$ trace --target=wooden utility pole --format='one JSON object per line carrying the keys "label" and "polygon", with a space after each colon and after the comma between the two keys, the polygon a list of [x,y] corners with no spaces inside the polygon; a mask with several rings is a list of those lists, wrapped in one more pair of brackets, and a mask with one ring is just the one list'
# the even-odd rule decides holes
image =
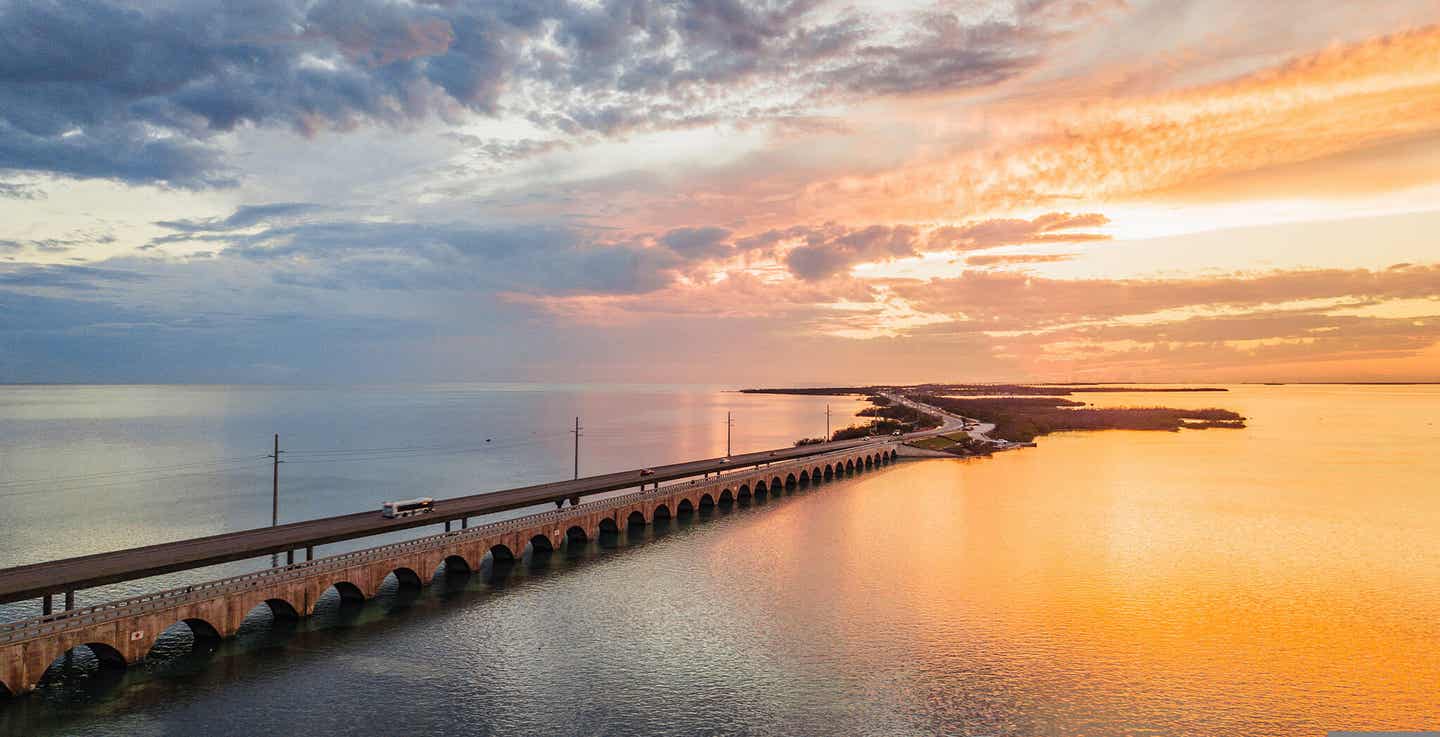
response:
{"label": "wooden utility pole", "polygon": [[279,437],[277,432],[274,437],[273,453],[267,457],[273,459],[272,466],[272,527],[278,525],[278,466],[281,462],[280,459],[281,451],[279,445]]}
{"label": "wooden utility pole", "polygon": [[581,436],[581,431],[580,418],[576,417],[573,433],[575,437],[574,442],[574,479],[578,479],[579,440]]}
{"label": "wooden utility pole", "polygon": [[731,430],[733,427],[733,420],[731,412],[727,412],[727,450],[726,457],[731,456]]}

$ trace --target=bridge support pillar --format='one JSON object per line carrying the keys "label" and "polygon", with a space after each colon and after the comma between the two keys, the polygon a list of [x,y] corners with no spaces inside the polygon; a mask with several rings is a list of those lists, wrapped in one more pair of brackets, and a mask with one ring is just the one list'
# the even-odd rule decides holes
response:
{"label": "bridge support pillar", "polygon": [[64,608],[66,612],[75,608],[75,593],[72,589],[65,592]]}
{"label": "bridge support pillar", "polygon": [[45,594],[42,601],[42,616],[48,615],[52,614],[53,609],[52,596],[51,594]]}
{"label": "bridge support pillar", "polygon": [[572,497],[571,496],[570,501],[572,506],[578,506],[580,503],[580,495],[576,495]]}
{"label": "bridge support pillar", "polygon": [[451,522],[448,520],[444,522],[444,531],[448,533],[451,531]]}
{"label": "bridge support pillar", "polygon": [[294,550],[286,550],[286,565],[293,565],[294,561]]}
{"label": "bridge support pillar", "polygon": [[305,550],[306,550],[306,561],[311,561],[314,557],[314,550],[313,546],[307,546]]}
{"label": "bridge support pillar", "polygon": [[462,517],[460,521],[461,523],[461,529],[463,530],[468,528],[468,517]]}

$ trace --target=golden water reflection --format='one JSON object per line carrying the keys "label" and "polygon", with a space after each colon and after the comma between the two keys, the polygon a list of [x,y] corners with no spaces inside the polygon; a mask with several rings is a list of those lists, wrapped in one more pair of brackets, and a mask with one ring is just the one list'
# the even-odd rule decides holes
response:
{"label": "golden water reflection", "polygon": [[[848,529],[840,555],[853,561],[886,560],[894,565],[855,567],[852,621],[851,647],[891,632],[928,676],[926,700],[985,694],[973,681],[994,677],[1010,692],[1002,701],[1042,734],[1321,734],[1330,729],[1415,729],[1440,725],[1440,456],[1433,418],[1440,416],[1440,391],[1433,387],[1387,389],[1242,387],[1226,395],[1181,396],[1184,403],[1233,407],[1255,418],[1247,431],[1127,432],[1075,434],[1044,438],[1037,449],[998,455],[992,460],[924,462],[866,480],[846,496]],[[1109,405],[1156,403],[1139,394],[1094,400]]]}

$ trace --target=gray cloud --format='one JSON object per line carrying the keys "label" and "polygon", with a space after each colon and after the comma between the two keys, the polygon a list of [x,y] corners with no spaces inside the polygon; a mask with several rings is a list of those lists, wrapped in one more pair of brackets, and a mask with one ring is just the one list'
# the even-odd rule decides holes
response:
{"label": "gray cloud", "polygon": [[[926,92],[992,84],[1024,71],[1073,18],[1035,8],[1086,3],[1015,0],[1016,22],[972,24],[956,13],[919,15],[905,44],[868,41],[887,31],[854,16],[819,20],[813,0],[609,0],[598,5],[570,0],[406,2],[383,0],[272,0],[134,4],[108,0],[11,0],[0,8],[0,169],[198,187],[228,185],[236,178],[214,137],[247,126],[286,126],[310,135],[368,124],[400,125],[431,116],[518,114],[563,133],[614,132],[792,115],[837,97]],[[555,144],[542,142],[494,152],[500,156],[523,155]]]}
{"label": "gray cloud", "polygon": [[30,185],[15,183],[9,183],[0,181],[0,198],[31,200],[40,199],[44,195],[39,189]]}
{"label": "gray cloud", "polygon": [[659,242],[687,260],[702,260],[723,258],[733,253],[733,248],[727,241],[731,234],[730,230],[717,227],[701,227],[697,228],[682,228],[671,230],[659,238]]}
{"label": "gray cloud", "polygon": [[949,250],[970,251],[1017,244],[1063,242],[1072,243],[1109,240],[1107,235],[1073,230],[1101,226],[1109,222],[1105,216],[1098,214],[1051,213],[1032,219],[995,219],[925,230],[911,226],[872,226],[858,229],[831,223],[821,226],[801,226],[765,232],[739,240],[736,244],[740,250],[774,254],[786,242],[799,241],[800,245],[783,254],[783,259],[791,274],[806,280],[822,279],[843,273],[856,264],[916,256],[922,253]]}
{"label": "gray cloud", "polygon": [[270,203],[261,205],[240,206],[228,217],[221,219],[156,221],[155,225],[188,234],[201,233],[219,233],[248,228],[267,222],[311,213],[325,209],[321,206],[309,203]]}
{"label": "gray cloud", "polygon": [[807,243],[792,250],[785,256],[785,262],[791,273],[802,279],[811,280],[825,278],[842,272],[855,264],[870,261],[882,261],[917,255],[918,230],[910,226],[877,226],[831,236],[812,231],[807,234]]}
{"label": "gray cloud", "polygon": [[[338,220],[271,223],[278,214],[313,211],[308,206],[277,205],[242,209],[222,220],[179,223],[180,232],[151,242],[201,241],[216,245],[216,257],[268,265],[277,284],[328,289],[482,290],[554,295],[646,293],[665,287],[674,279],[678,269],[695,258],[642,241],[607,241],[583,229],[543,225],[492,227],[452,223],[364,222]],[[235,222],[268,224],[252,234],[236,232]]]}
{"label": "gray cloud", "polygon": [[5,239],[0,241],[0,250],[15,252],[26,250],[34,250],[42,253],[55,254],[67,252],[78,246],[110,245],[116,242],[117,238],[107,230],[93,229],[83,229],[69,232],[63,237],[22,240]]}
{"label": "gray cloud", "polygon": [[133,284],[145,281],[147,276],[132,271],[76,265],[41,266],[37,265],[17,265],[0,268],[0,287],[21,288],[59,288],[71,290],[94,291],[105,285],[121,283]]}

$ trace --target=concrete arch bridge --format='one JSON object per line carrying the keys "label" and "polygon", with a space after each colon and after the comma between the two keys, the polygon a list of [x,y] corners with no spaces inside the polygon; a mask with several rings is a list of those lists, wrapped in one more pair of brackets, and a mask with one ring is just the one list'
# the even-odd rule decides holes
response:
{"label": "concrete arch bridge", "polygon": [[702,478],[668,484],[555,510],[297,563],[215,581],[0,625],[0,696],[33,691],[50,665],[74,648],[88,647],[102,666],[120,668],[138,662],[150,652],[159,634],[184,621],[199,639],[232,637],[248,614],[259,605],[268,605],[278,616],[309,617],[321,597],[333,586],[344,599],[373,598],[390,573],[410,585],[427,585],[443,563],[447,571],[479,570],[486,558],[495,561],[517,560],[530,551],[549,551],[598,539],[603,533],[647,525],[658,519],[688,515],[702,508],[762,497],[889,465],[898,457],[898,439],[873,442],[839,451],[776,462]]}

